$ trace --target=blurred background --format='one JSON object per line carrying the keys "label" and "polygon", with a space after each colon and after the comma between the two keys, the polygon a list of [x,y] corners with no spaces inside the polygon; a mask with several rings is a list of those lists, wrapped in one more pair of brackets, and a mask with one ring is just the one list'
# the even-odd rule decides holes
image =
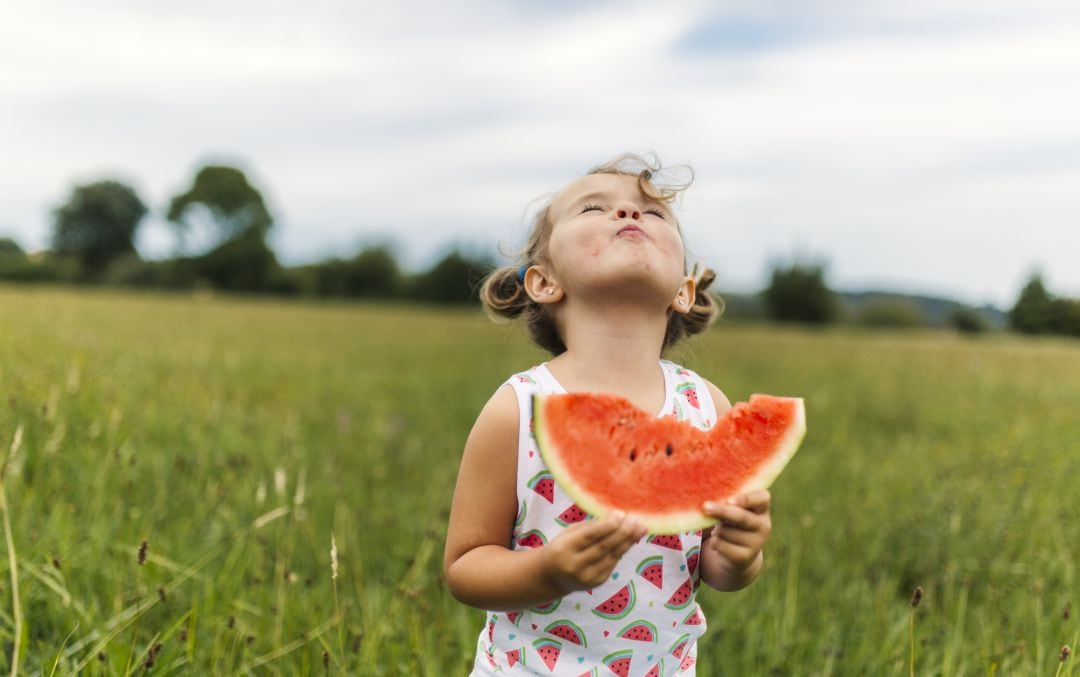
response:
{"label": "blurred background", "polygon": [[[719,272],[718,289],[737,296],[765,289],[777,267],[815,269],[832,290],[934,297],[985,310],[983,320],[1000,327],[1024,286],[1037,278],[1049,297],[1080,297],[1080,87],[1080,8],[1063,0],[848,2],[500,3],[469,0],[455,3],[257,2],[161,4],[46,2],[4,8],[0,25],[0,142],[9,161],[0,166],[0,276],[9,279],[73,279],[123,285],[228,288],[289,294],[420,295],[425,271],[493,262],[523,243],[530,210],[569,179],[623,151],[655,151],[666,165],[690,164],[698,176],[680,212],[690,253]],[[905,305],[938,324],[948,312],[919,298],[887,301],[894,315]],[[856,316],[867,296],[847,299]]]}

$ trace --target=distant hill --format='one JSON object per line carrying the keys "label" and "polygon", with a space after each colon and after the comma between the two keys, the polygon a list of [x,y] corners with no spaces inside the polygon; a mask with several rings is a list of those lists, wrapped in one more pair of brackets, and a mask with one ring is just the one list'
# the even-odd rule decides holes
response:
{"label": "distant hill", "polygon": [[[867,308],[891,305],[911,308],[920,315],[927,326],[936,327],[950,326],[950,319],[955,310],[971,308],[980,314],[991,329],[1000,330],[1006,328],[1008,321],[1007,313],[993,306],[989,305],[974,308],[954,300],[944,298],[875,290],[862,291],[835,291],[841,305],[843,321],[857,322]],[[764,318],[765,308],[761,294],[730,293],[719,292],[725,303],[725,317],[732,319],[743,319]]]}

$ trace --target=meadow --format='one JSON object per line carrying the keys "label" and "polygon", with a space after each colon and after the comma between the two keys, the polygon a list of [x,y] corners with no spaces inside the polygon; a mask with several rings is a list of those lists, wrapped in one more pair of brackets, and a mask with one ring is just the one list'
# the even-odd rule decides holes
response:
{"label": "meadow", "polygon": [[[484,615],[448,595],[441,574],[446,520],[462,446],[477,412],[507,375],[545,359],[517,326],[492,324],[479,311],[0,287],[0,448],[5,556],[0,557],[0,670],[35,674],[263,674],[466,675]],[[1080,497],[1080,342],[991,335],[971,339],[943,332],[870,332],[839,328],[819,331],[723,323],[669,355],[711,379],[735,402],[757,392],[805,397],[809,431],[800,453],[773,487],[773,533],[761,579],[740,593],[700,593],[710,629],[698,648],[701,675],[893,675],[1022,675],[1074,675],[1076,657],[1060,662],[1061,647],[1080,641]],[[925,591],[918,609],[909,603],[916,585]]]}

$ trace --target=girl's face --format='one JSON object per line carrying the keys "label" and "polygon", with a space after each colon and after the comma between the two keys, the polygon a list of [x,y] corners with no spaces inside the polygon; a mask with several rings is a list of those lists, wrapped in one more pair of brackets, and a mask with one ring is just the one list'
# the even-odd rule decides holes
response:
{"label": "girl's face", "polygon": [[640,191],[638,177],[614,174],[592,174],[574,181],[557,194],[549,208],[549,218],[553,225],[548,245],[548,254],[555,278],[568,296],[587,296],[596,292],[660,301],[670,304],[687,278],[684,272],[684,248],[677,222],[668,205],[649,198]]}

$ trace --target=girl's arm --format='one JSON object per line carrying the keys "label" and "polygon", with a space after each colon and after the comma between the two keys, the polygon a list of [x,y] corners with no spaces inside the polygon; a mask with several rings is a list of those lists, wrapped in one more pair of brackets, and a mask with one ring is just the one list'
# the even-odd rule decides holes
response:
{"label": "girl's arm", "polygon": [[516,481],[519,414],[517,400],[511,387],[503,387],[496,392],[482,410],[467,440],[453,500],[444,555],[444,570],[449,589],[457,599],[472,606],[495,611],[518,609],[545,603],[575,590],[591,588],[607,579],[621,555],[646,533],[644,527],[632,520],[619,516],[572,525],[549,543],[539,548],[511,550],[510,546],[517,509]]}

